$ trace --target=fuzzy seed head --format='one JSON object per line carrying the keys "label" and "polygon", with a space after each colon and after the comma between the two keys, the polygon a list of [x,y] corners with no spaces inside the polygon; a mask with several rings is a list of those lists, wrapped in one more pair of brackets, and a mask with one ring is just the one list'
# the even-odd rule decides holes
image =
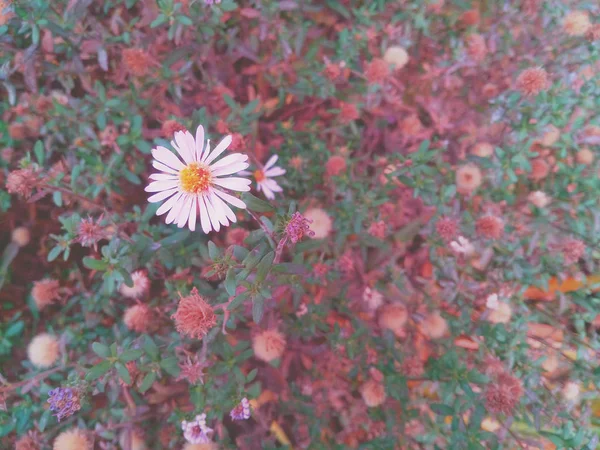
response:
{"label": "fuzzy seed head", "polygon": [[479,157],[486,158],[491,157],[494,153],[494,149],[493,145],[487,142],[479,142],[472,148],[471,152],[475,155]]}
{"label": "fuzzy seed head", "polygon": [[379,314],[378,323],[381,328],[390,330],[398,336],[402,336],[404,332],[404,328],[408,319],[408,312],[405,306],[400,303],[394,303],[383,306],[379,310]]}
{"label": "fuzzy seed head", "polygon": [[340,102],[339,107],[340,111],[339,115],[342,123],[347,124],[356,120],[360,117],[360,112],[356,104],[352,103]]}
{"label": "fuzzy seed head", "polygon": [[47,333],[43,333],[34,337],[28,346],[27,350],[28,358],[32,364],[38,368],[47,368],[53,365],[57,360],[60,352],[58,339],[54,336]]}
{"label": "fuzzy seed head", "polygon": [[227,245],[236,245],[243,246],[244,240],[250,235],[249,231],[243,228],[228,228],[226,235],[226,241]]}
{"label": "fuzzy seed head", "polygon": [[270,362],[281,357],[285,351],[286,345],[286,340],[284,335],[275,330],[264,330],[255,335],[252,341],[252,345],[256,358],[266,362]]}
{"label": "fuzzy seed head", "polygon": [[462,194],[470,194],[481,185],[482,181],[482,174],[480,168],[472,164],[468,164],[461,167],[456,171],[456,179],[457,191]]}
{"label": "fuzzy seed head", "polygon": [[96,248],[99,241],[107,237],[106,229],[98,223],[100,220],[97,221],[90,217],[86,219],[82,219],[78,226],[76,241],[80,243],[84,247],[91,247]]}
{"label": "fuzzy seed head", "polygon": [[542,158],[537,158],[531,161],[531,171],[529,175],[529,178],[535,181],[541,181],[549,175],[550,171],[550,165]]}
{"label": "fuzzy seed head", "polygon": [[40,446],[37,440],[32,436],[28,434],[23,436],[18,440],[16,441],[15,446],[15,450],[40,450]]}
{"label": "fuzzy seed head", "polygon": [[549,125],[546,129],[540,141],[543,146],[550,147],[554,145],[559,139],[561,135],[560,131],[557,127],[553,125]]}
{"label": "fuzzy seed head", "polygon": [[491,215],[487,215],[479,218],[476,222],[476,230],[478,234],[486,238],[491,239],[497,239],[501,238],[504,232],[504,222],[501,218]]}
{"label": "fuzzy seed head", "polygon": [[[147,450],[148,448],[145,442],[141,433],[136,430],[123,430],[119,436],[119,444],[121,449],[125,450],[126,448],[130,450]],[[129,446],[126,444],[129,443]]]}
{"label": "fuzzy seed head", "polygon": [[575,263],[584,256],[586,248],[584,242],[578,239],[568,238],[562,245],[562,252],[565,265],[570,265]]}
{"label": "fuzzy seed head", "polygon": [[491,309],[488,317],[488,321],[492,323],[497,324],[501,323],[504,324],[508,324],[512,316],[512,309],[509,303],[500,301],[495,306],[495,308]]}
{"label": "fuzzy seed head", "polygon": [[550,83],[547,72],[541,67],[529,68],[520,73],[516,80],[516,87],[526,96],[534,96],[550,88]]}
{"label": "fuzzy seed head", "polygon": [[330,157],[326,164],[326,174],[329,176],[338,176],[344,173],[346,169],[346,160],[343,156],[337,155],[333,155],[335,156]]}
{"label": "fuzzy seed head", "polygon": [[311,222],[310,224],[310,228],[315,234],[311,237],[315,239],[323,239],[329,236],[332,230],[333,225],[332,220],[326,211],[320,208],[309,208],[304,214],[304,218]]}
{"label": "fuzzy seed head", "polygon": [[448,325],[446,320],[437,311],[427,315],[423,321],[419,324],[419,328],[422,334],[431,339],[440,339],[448,334]]}
{"label": "fuzzy seed head", "polygon": [[487,46],[484,38],[479,34],[472,34],[466,38],[466,43],[467,53],[474,61],[479,62],[486,58],[487,52]]}
{"label": "fuzzy seed head", "polygon": [[147,331],[151,328],[153,319],[153,313],[150,307],[144,304],[137,304],[130,307],[125,311],[123,320],[127,328],[138,333],[143,333]]}
{"label": "fuzzy seed head", "polygon": [[131,287],[127,286],[124,282],[120,285],[119,290],[122,295],[129,298],[140,298],[146,295],[149,290],[150,286],[150,282],[145,272],[140,270],[130,274],[133,281],[133,286]]}
{"label": "fuzzy seed head", "polygon": [[436,224],[436,231],[443,240],[447,242],[454,240],[458,235],[459,228],[456,220],[450,217],[441,217]]}
{"label": "fuzzy seed head", "polygon": [[386,228],[386,223],[382,220],[379,221],[371,223],[368,229],[368,234],[378,239],[384,240],[386,233],[387,226]]}
{"label": "fuzzy seed head", "polygon": [[383,58],[386,63],[391,66],[393,70],[398,70],[403,68],[407,64],[409,60],[409,56],[407,52],[403,47],[397,46],[392,46],[386,50]]}
{"label": "fuzzy seed head", "polygon": [[31,294],[35,304],[40,311],[47,306],[53,303],[60,298],[60,286],[58,281],[53,279],[45,279],[34,282]]}
{"label": "fuzzy seed head", "polygon": [[362,397],[365,403],[369,407],[375,407],[379,406],[385,402],[386,396],[385,388],[383,383],[373,380],[369,380],[361,386],[360,391]]}
{"label": "fuzzy seed head", "polygon": [[576,159],[579,164],[588,165],[592,164],[594,160],[594,154],[588,147],[582,149],[577,152]]}
{"label": "fuzzy seed head", "polygon": [[485,394],[485,398],[486,406],[489,412],[495,414],[501,413],[507,415],[512,415],[520,400],[523,394],[523,389],[520,380],[508,373],[503,373],[498,375],[497,379],[488,384]]}
{"label": "fuzzy seed head", "polygon": [[368,63],[365,71],[365,75],[367,79],[370,84],[380,84],[385,81],[390,74],[390,69],[388,63],[384,59],[376,58]]}
{"label": "fuzzy seed head", "polygon": [[136,77],[141,77],[147,74],[150,66],[150,58],[146,51],[142,50],[144,49],[135,48],[124,49],[122,54],[124,63],[126,68],[130,74]]}
{"label": "fuzzy seed head", "polygon": [[176,313],[171,316],[175,322],[176,328],[179,333],[192,338],[202,339],[217,322],[212,306],[208,303],[199,295],[198,290],[194,288],[189,296],[183,297],[180,294],[180,301]]}
{"label": "fuzzy seed head", "polygon": [[6,180],[6,188],[9,193],[16,194],[28,199],[39,182],[39,177],[33,169],[29,168],[20,169],[10,172]]}
{"label": "fuzzy seed head", "polygon": [[563,22],[563,28],[566,34],[573,37],[578,36],[583,36],[589,31],[592,26],[588,13],[583,11],[571,11],[565,18]]}
{"label": "fuzzy seed head", "polygon": [[11,237],[12,242],[14,242],[17,246],[22,247],[26,246],[30,241],[30,232],[28,228],[24,227],[18,227],[13,230]]}
{"label": "fuzzy seed head", "polygon": [[54,441],[53,450],[91,450],[92,448],[91,443],[87,437],[84,431],[75,428],[73,429],[67,430],[58,435]]}
{"label": "fuzzy seed head", "polygon": [[545,208],[550,202],[550,198],[542,191],[534,191],[528,195],[528,201],[538,208]]}

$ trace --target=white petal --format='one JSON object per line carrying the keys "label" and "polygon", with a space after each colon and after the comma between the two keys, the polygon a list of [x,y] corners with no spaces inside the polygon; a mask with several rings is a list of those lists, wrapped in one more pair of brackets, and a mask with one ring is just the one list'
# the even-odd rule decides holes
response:
{"label": "white petal", "polygon": [[272,155],[264,166],[264,168],[263,168],[265,171],[275,164],[275,163],[278,159],[278,155]]}
{"label": "white petal", "polygon": [[162,163],[156,160],[152,160],[152,166],[158,170],[171,174],[177,175],[178,171],[169,167]]}
{"label": "white petal", "polygon": [[214,177],[219,176],[227,175],[239,172],[241,170],[248,168],[249,164],[245,162],[236,163],[223,167],[219,168],[211,172]]}
{"label": "white petal", "polygon": [[211,169],[215,169],[223,167],[227,165],[239,162],[244,162],[248,160],[248,156],[244,154],[239,153],[235,153],[227,156],[211,165]]}
{"label": "white petal", "polygon": [[159,208],[156,213],[156,215],[160,216],[161,215],[172,209],[173,205],[181,199],[184,194],[180,192],[170,198],[162,204]]}
{"label": "white petal", "polygon": [[205,156],[204,163],[209,164],[213,161],[225,151],[232,142],[232,137],[233,136],[229,135],[224,138],[221,141],[210,154],[208,153],[203,156]]}
{"label": "white petal", "polygon": [[271,190],[274,192],[282,192],[283,190],[278,184],[275,180],[270,179],[266,179],[265,181],[264,179],[264,184]]}
{"label": "white petal", "polygon": [[173,207],[169,212],[165,220],[167,224],[173,223],[179,216],[179,214],[182,209],[189,194],[184,194],[181,199],[177,201]]}
{"label": "white petal", "polygon": [[223,201],[219,199],[213,194],[209,194],[209,199],[212,205],[216,215],[217,220],[224,226],[228,226],[229,222],[225,213],[223,206]]}
{"label": "white petal", "polygon": [[154,203],[159,202],[163,200],[177,192],[178,191],[175,187],[175,189],[167,190],[155,194],[148,198],[148,202],[150,203]]}
{"label": "white petal", "polygon": [[148,179],[159,181],[176,180],[178,179],[177,175],[165,174],[162,173],[158,174],[151,174]]}
{"label": "white petal", "polygon": [[204,233],[209,234],[212,229],[211,223],[208,214],[208,210],[205,203],[204,196],[198,196],[198,201],[200,216],[201,225]]}
{"label": "white petal", "polygon": [[152,150],[152,155],[156,160],[173,169],[180,170],[186,166],[179,160],[179,158],[165,147],[158,146],[158,147]]}
{"label": "white petal", "polygon": [[195,140],[196,161],[201,161],[204,144],[205,135],[203,126],[199,125],[196,131]]}
{"label": "white petal", "polygon": [[[226,203],[215,195],[213,191],[210,198],[216,210],[218,204],[218,206],[224,214],[231,222],[235,223],[237,220],[236,216]],[[227,226],[229,225],[229,221],[225,220],[226,223],[222,222],[223,224]]]}
{"label": "white petal", "polygon": [[232,190],[245,192],[250,190],[251,180],[243,178],[235,177],[228,178],[217,178],[213,179],[213,184]]}
{"label": "white petal", "polygon": [[214,191],[216,195],[230,204],[237,207],[241,209],[246,209],[246,204],[241,200],[231,195],[219,190],[219,189],[214,188],[210,191]]}
{"label": "white petal", "polygon": [[262,183],[261,186],[262,188],[266,198],[272,200],[275,198],[275,195],[271,189],[264,183]]}
{"label": "white petal", "polygon": [[154,181],[149,184],[145,189],[146,192],[157,192],[174,188],[180,185],[178,180],[171,180],[169,181]]}
{"label": "white petal", "polygon": [[208,215],[213,228],[217,233],[220,229],[220,223],[217,217],[217,215],[211,202],[208,196],[204,195],[205,205],[206,203]]}
{"label": "white petal", "polygon": [[192,202],[189,214],[188,223],[189,228],[191,231],[195,231],[196,220],[197,216],[197,211],[198,207],[197,202],[197,196],[195,195],[193,196],[192,197]]}
{"label": "white petal", "polygon": [[253,174],[252,173],[252,172],[244,170],[237,173],[240,175],[248,176]]}
{"label": "white petal", "polygon": [[188,195],[179,214],[177,218],[177,226],[182,229],[185,225],[189,217],[192,204],[193,195]]}
{"label": "white petal", "polygon": [[[177,150],[179,154],[186,163],[189,164],[195,160],[195,146],[193,142],[193,138],[189,131],[176,131],[174,135],[175,142],[171,142],[172,146]],[[190,138],[192,142],[192,144],[190,148]]]}
{"label": "white petal", "polygon": [[265,175],[268,177],[274,177],[282,175],[286,173],[286,170],[279,167],[273,167],[265,172]]}

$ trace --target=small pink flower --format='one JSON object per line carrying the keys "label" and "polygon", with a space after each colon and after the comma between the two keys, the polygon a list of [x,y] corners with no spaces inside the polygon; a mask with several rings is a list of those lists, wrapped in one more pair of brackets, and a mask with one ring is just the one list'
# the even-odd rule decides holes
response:
{"label": "small pink flower", "polygon": [[247,398],[243,398],[239,404],[235,408],[231,410],[230,415],[231,419],[235,421],[238,420],[245,420],[249,419],[251,414],[251,410],[249,402]]}
{"label": "small pink flower", "polygon": [[184,421],[182,423],[182,429],[184,432],[184,437],[190,444],[207,444],[211,442],[212,429],[206,425],[206,414],[202,414],[196,416],[194,421],[190,422]]}

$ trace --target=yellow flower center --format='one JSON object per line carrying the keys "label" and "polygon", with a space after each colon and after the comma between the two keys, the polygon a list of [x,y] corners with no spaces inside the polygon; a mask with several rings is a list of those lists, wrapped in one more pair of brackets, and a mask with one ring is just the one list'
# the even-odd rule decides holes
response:
{"label": "yellow flower center", "polygon": [[266,179],[266,177],[263,171],[261,170],[256,170],[253,175],[257,182],[260,182]]}
{"label": "yellow flower center", "polygon": [[212,183],[213,177],[208,166],[204,164],[192,163],[180,171],[179,178],[180,176],[181,187],[184,192],[196,194],[199,193],[206,192]]}

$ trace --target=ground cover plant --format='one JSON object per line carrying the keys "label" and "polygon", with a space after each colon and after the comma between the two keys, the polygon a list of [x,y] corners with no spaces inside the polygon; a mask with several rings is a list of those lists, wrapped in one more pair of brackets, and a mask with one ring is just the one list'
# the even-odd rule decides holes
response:
{"label": "ground cover plant", "polygon": [[0,0],[0,444],[0,449],[35,450],[270,449],[596,449],[600,438],[599,366],[600,290],[600,169],[597,154],[600,143],[600,7],[596,1],[342,0]]}

